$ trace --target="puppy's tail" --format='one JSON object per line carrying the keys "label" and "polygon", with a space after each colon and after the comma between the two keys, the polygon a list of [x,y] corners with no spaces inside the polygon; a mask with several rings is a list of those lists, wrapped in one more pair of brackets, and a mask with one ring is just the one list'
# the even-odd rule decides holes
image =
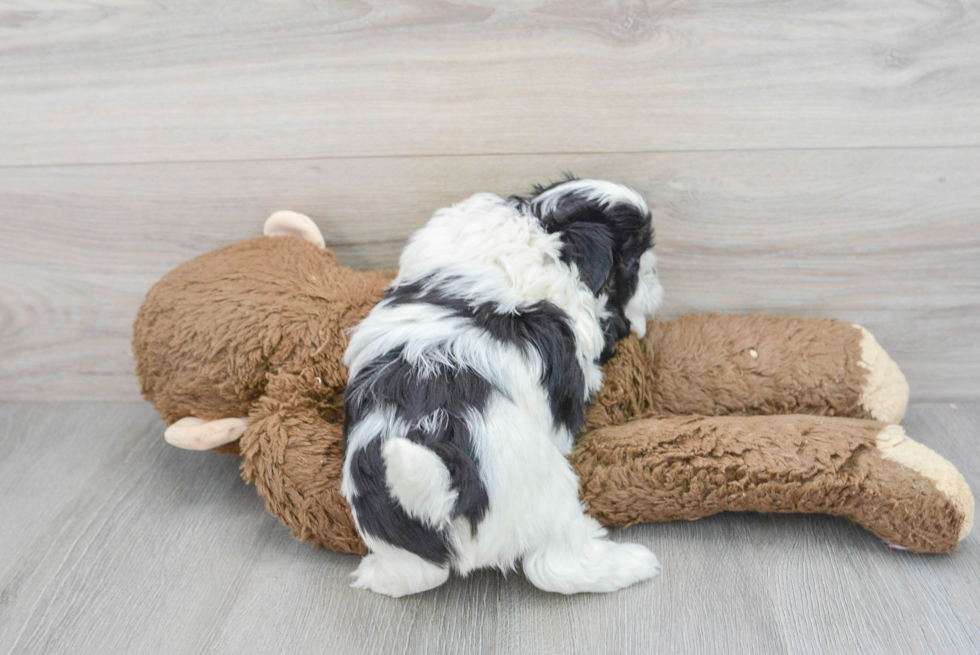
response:
{"label": "puppy's tail", "polygon": [[431,450],[403,438],[396,437],[386,441],[382,447],[382,456],[385,463],[387,488],[409,515],[433,527],[441,528],[449,525],[459,494],[452,489],[450,472],[440,457]]}

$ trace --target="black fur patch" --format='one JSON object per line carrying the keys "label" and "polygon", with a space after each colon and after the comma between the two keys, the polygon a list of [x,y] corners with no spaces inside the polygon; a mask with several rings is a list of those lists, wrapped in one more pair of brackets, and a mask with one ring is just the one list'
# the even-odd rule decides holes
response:
{"label": "black fur patch", "polygon": [[416,302],[428,304],[449,309],[459,315],[469,315],[472,306],[464,299],[445,293],[441,287],[447,284],[451,284],[455,278],[448,278],[441,286],[432,277],[425,277],[418,281],[395,287],[390,287],[385,290],[385,296],[388,306],[393,307]]}
{"label": "black fur patch", "polygon": [[622,308],[612,308],[611,316],[605,319],[600,322],[603,331],[604,341],[604,347],[599,359],[599,364],[603,365],[609,361],[614,355],[616,350],[616,343],[630,334],[631,326]]}
{"label": "black fur patch", "polygon": [[555,427],[564,427],[574,436],[585,422],[585,378],[576,358],[574,336],[568,315],[557,306],[547,301],[540,301],[522,309],[516,314],[495,312],[491,302],[481,305],[474,316],[476,323],[485,329],[498,341],[515,345],[526,353],[531,349],[537,352],[543,365],[541,382],[546,388]]}
{"label": "black fur patch", "polygon": [[[469,412],[483,413],[494,387],[487,381],[468,368],[446,368],[424,375],[403,358],[400,350],[395,350],[378,358],[363,368],[348,385],[345,395],[344,451],[350,430],[371,411],[384,407],[392,407],[398,419],[411,426],[405,438],[429,449],[442,459],[449,472],[451,486],[459,494],[452,516],[468,518],[474,535],[489,506],[488,496],[479,474],[479,462],[465,418]],[[361,479],[354,477],[357,494],[352,501],[355,507],[364,506],[365,514],[358,510],[358,519],[362,529],[371,534],[436,564],[446,565],[451,552],[446,536],[439,531],[408,515],[387,488],[383,461],[380,457],[380,438],[370,441],[371,450],[365,448],[354,453],[351,464],[359,463],[363,472]],[[423,427],[419,422],[436,412],[440,416]]]}
{"label": "black fur patch", "polygon": [[408,515],[387,488],[384,461],[380,452],[382,440],[374,439],[351,456],[350,474],[358,493],[351,500],[361,530],[390,544],[413,553],[430,562],[443,566],[449,563],[451,552],[445,535],[428,525]]}
{"label": "black fur patch", "polygon": [[437,283],[428,277],[416,282],[388,289],[385,295],[390,307],[411,302],[420,302],[448,309],[456,316],[468,318],[477,326],[485,330],[498,341],[516,346],[525,353],[531,348],[540,356],[543,366],[541,382],[547,390],[555,426],[567,428],[573,436],[581,428],[585,418],[585,379],[575,355],[575,341],[568,314],[552,303],[543,300],[522,308],[515,313],[502,313],[496,303],[490,302],[472,305],[443,291],[444,286],[452,281]]}
{"label": "black fur patch", "polygon": [[576,265],[580,278],[594,294],[598,294],[607,283],[614,265],[613,240],[607,228],[599,223],[584,222],[570,224],[561,234],[563,246],[561,258],[564,262]]}

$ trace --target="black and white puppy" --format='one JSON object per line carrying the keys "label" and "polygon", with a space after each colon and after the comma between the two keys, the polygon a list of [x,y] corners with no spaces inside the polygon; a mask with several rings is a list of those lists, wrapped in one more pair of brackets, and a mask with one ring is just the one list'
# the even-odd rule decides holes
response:
{"label": "black and white puppy", "polygon": [[371,551],[355,570],[353,585],[393,596],[417,593],[443,584],[452,569],[462,574],[487,566],[509,571],[521,559],[527,578],[540,589],[565,593],[612,591],[655,576],[660,564],[645,546],[610,542],[604,529],[583,511],[575,475],[566,457],[583,422],[589,396],[601,387],[601,366],[614,352],[615,342],[633,330],[642,336],[663,295],[655,270],[650,212],[643,198],[627,187],[603,181],[569,179],[524,198],[479,194],[439,212],[410,240],[401,257],[399,273],[384,298],[354,330],[345,357],[350,376],[345,398],[343,493],[350,503],[359,532]]}

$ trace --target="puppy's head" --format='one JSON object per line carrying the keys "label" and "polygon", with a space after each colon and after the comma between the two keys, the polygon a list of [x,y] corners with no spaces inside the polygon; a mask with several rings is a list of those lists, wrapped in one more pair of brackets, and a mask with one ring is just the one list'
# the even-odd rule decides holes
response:
{"label": "puppy's head", "polygon": [[523,200],[524,207],[538,218],[547,232],[559,234],[563,244],[562,259],[570,265],[574,265],[582,282],[598,297],[605,296],[609,315],[602,320],[605,337],[605,345],[600,361],[605,363],[612,355],[617,341],[628,335],[631,328],[641,337],[645,334],[647,320],[653,316],[661,301],[663,291],[656,274],[656,258],[653,252],[653,230],[650,211],[642,196],[627,187],[606,181],[570,178],[545,188],[539,187],[531,198]]}

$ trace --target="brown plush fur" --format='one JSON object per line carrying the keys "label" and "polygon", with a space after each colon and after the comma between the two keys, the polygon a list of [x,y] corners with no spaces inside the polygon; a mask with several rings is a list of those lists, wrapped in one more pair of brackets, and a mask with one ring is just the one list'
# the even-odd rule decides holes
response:
{"label": "brown plush fur", "polygon": [[[607,525],[694,518],[721,511],[821,512],[848,516],[895,545],[922,552],[941,552],[953,548],[972,519],[972,499],[954,504],[933,480],[880,456],[873,437],[882,430],[859,402],[868,373],[859,366],[861,333],[855,326],[828,320],[705,315],[650,322],[646,338],[624,340],[606,370],[605,385],[593,400],[584,437],[571,458],[590,512]],[[152,401],[168,424],[189,415],[208,420],[246,416],[249,424],[241,439],[220,449],[241,455],[243,479],[254,484],[268,507],[298,538],[344,552],[365,553],[339,488],[342,462],[342,397],[347,375],[342,362],[349,328],[357,324],[381,297],[391,272],[358,273],[341,265],[329,251],[292,237],[259,237],[207,253],[175,269],[150,290],[134,325],[133,349],[145,399]],[[790,413],[845,417],[853,420],[800,416],[738,417]],[[649,414],[715,415],[636,420]]]}
{"label": "brown plush fur", "polygon": [[854,364],[860,360],[861,333],[855,326],[830,319],[808,319],[754,315],[744,316],[695,313],[668,322],[658,319],[648,322],[648,333],[642,341],[632,335],[618,345],[617,355],[606,365],[603,388],[596,394],[587,424],[587,429],[623,424],[641,414],[680,415],[755,415],[798,414],[870,418],[870,413],[859,404],[868,373]]}
{"label": "brown plush fur", "polygon": [[885,458],[877,446],[877,437],[885,425],[872,421],[799,415],[746,417],[735,422],[725,417],[664,417],[637,420],[620,427],[599,429],[583,438],[570,458],[580,478],[580,491],[590,513],[606,525],[628,525],[655,520],[695,519],[724,511],[822,513],[848,517],[888,542],[918,552],[945,552],[956,547],[965,518],[961,510],[926,477]]}
{"label": "brown plush fur", "polygon": [[348,342],[347,332],[379,301],[390,278],[385,272],[359,273],[341,265],[332,253],[298,239],[260,237],[227,246],[193,259],[170,272],[150,290],[135,322],[133,348],[144,397],[152,401],[168,424],[189,415],[209,420],[225,417],[245,417],[265,390],[270,374],[310,372],[325,387],[338,392],[337,407],[348,376],[341,359]]}

